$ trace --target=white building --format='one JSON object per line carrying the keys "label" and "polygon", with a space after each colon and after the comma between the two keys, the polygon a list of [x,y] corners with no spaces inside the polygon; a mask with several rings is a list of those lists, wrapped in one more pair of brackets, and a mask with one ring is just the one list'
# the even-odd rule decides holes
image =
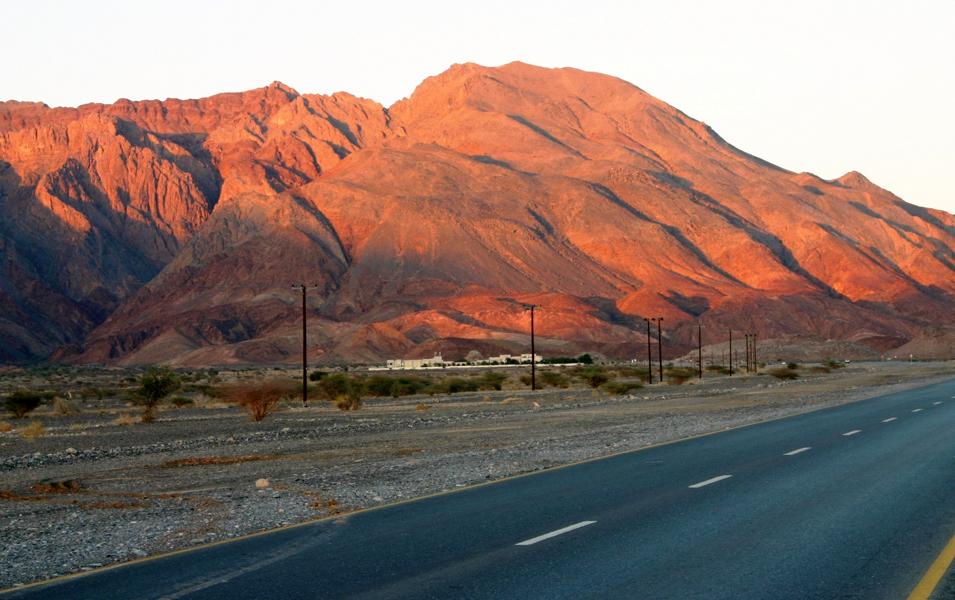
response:
{"label": "white building", "polygon": [[[494,364],[508,364],[509,361],[515,361],[522,364],[525,363],[530,364],[532,360],[532,356],[530,353],[526,353],[516,356],[507,354],[491,357],[486,360],[487,363]],[[543,358],[539,355],[534,355],[534,362],[540,363]]]}
{"label": "white building", "polygon": [[442,367],[445,363],[441,354],[435,354],[433,358],[410,359],[393,359],[385,361],[387,369],[417,369]]}

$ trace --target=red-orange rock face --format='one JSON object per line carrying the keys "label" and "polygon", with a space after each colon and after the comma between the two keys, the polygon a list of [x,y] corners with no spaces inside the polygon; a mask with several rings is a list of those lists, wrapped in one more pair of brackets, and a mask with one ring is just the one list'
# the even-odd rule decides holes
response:
{"label": "red-orange rock face", "polygon": [[726,328],[849,339],[881,348],[896,347],[939,325],[955,324],[955,216],[910,205],[853,172],[835,181],[785,171],[728,145],[713,130],[624,81],[571,69],[550,70],[516,63],[497,68],[461,64],[422,83],[412,96],[389,108],[345,94],[306,96],[277,83],[258,90],[191,101],[129,102],[58,110],[26,103],[0,103],[0,360],[29,359],[57,350],[57,358],[94,362],[206,364],[295,361],[301,345],[299,297],[290,285],[303,282],[320,286],[308,299],[313,360],[362,360],[444,351],[446,355],[526,349],[528,322],[520,303],[541,303],[538,331],[545,354],[588,350],[625,357],[641,351],[644,316],[663,316],[673,355],[691,345],[700,318],[716,340]]}

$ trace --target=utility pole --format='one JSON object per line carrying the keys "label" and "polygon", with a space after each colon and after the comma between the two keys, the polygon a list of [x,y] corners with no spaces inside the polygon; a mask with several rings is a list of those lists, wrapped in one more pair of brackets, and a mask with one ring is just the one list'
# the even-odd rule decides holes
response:
{"label": "utility pole", "polygon": [[698,376],[702,381],[703,375],[703,367],[702,344],[702,324],[698,320]]}
{"label": "utility pole", "polygon": [[753,365],[754,373],[758,375],[758,367],[756,347],[756,338],[757,334],[755,332],[752,336],[752,349]]}
{"label": "utility pole", "polygon": [[307,361],[307,325],[306,294],[307,290],[317,288],[317,285],[308,285],[304,284],[293,285],[292,288],[301,290],[302,304],[302,395],[303,408],[308,406],[308,384]]}
{"label": "utility pole", "polygon": [[729,365],[729,369],[731,376],[733,373],[733,367],[732,334],[732,328],[729,331],[729,348],[728,353]]}
{"label": "utility pole", "polygon": [[648,380],[648,384],[653,384],[652,365],[652,357],[651,334],[651,319],[647,318],[643,318],[647,326],[647,350]]}
{"label": "utility pole", "polygon": [[535,339],[535,322],[534,317],[536,308],[539,308],[539,305],[529,304],[525,304],[524,308],[530,311],[531,350],[531,385],[532,391],[536,390],[536,362]]}
{"label": "utility pole", "polygon": [[745,358],[746,364],[745,368],[747,373],[751,372],[750,371],[750,365],[751,365],[750,361],[751,357],[750,350],[750,334],[745,334]]}
{"label": "utility pole", "polygon": [[663,375],[662,352],[662,324],[663,318],[657,318],[658,332],[658,357],[659,371],[658,373],[660,382],[663,383],[664,379]]}

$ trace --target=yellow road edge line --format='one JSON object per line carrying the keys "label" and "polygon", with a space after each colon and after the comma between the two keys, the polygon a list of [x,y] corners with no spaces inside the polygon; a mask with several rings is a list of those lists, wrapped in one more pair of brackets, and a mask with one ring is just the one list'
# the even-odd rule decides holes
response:
{"label": "yellow road edge line", "polygon": [[[0,596],[32,588],[55,584],[95,574],[232,543],[328,521],[343,520],[352,516],[454,494],[494,485],[513,480],[541,475],[564,469],[661,447],[773,422],[878,398],[895,392],[890,392],[860,399],[837,405],[817,407],[807,411],[757,421],[649,445],[640,448],[625,450],[524,473],[512,475],[496,480],[478,483],[403,500],[355,510],[350,512],[305,520],[300,522],[241,535],[236,537],[160,553],[150,556],[60,576],[6,589],[0,589]],[[909,391],[948,382],[952,377],[945,375],[922,385],[900,391]]]}
{"label": "yellow road edge line", "polygon": [[944,575],[955,561],[955,533],[951,538],[908,597],[908,600],[928,600],[935,591]]}

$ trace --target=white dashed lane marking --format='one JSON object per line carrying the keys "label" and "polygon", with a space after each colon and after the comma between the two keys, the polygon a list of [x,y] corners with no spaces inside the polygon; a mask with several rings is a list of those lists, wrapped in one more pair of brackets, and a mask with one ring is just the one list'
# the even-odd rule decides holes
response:
{"label": "white dashed lane marking", "polygon": [[563,534],[596,523],[596,521],[583,521],[527,540],[517,543],[518,546],[528,546]]}
{"label": "white dashed lane marking", "polygon": [[732,475],[722,475],[688,486],[688,487],[692,489],[697,489],[732,477]]}
{"label": "white dashed lane marking", "polygon": [[855,435],[861,432],[863,430],[855,429],[857,430],[853,430],[843,433],[842,435],[847,437]]}
{"label": "white dashed lane marking", "polygon": [[922,411],[924,409],[920,408],[916,408],[911,411],[913,413],[917,413]]}
{"label": "white dashed lane marking", "polygon": [[796,449],[791,451],[784,454],[786,456],[793,456],[809,450],[812,448],[810,447],[801,447],[803,448]]}
{"label": "white dashed lane marking", "polygon": [[886,423],[891,422],[897,420],[897,417],[891,417],[886,419],[885,419],[881,422]]}

